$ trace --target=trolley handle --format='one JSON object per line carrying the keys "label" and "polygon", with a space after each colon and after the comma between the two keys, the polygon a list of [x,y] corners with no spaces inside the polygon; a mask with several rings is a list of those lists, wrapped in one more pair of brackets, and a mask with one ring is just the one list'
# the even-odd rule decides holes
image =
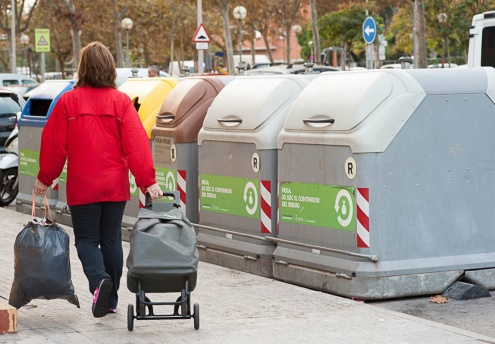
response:
{"label": "trolley handle", "polygon": [[[176,191],[163,191],[163,195],[162,198],[165,197],[171,197],[174,199],[172,203],[174,208],[180,208],[180,195],[179,191],[175,190]],[[150,195],[147,191],[145,194],[145,208],[147,209],[151,209],[153,201]]]}

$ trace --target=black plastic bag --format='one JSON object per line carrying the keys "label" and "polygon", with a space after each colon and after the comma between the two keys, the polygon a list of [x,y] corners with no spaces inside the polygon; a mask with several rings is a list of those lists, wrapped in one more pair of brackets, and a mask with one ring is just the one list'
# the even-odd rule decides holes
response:
{"label": "black plastic bag", "polygon": [[34,299],[65,299],[80,308],[79,302],[74,289],[71,278],[69,247],[70,238],[67,232],[56,224],[49,221],[41,222],[32,219],[17,236],[14,247],[15,261],[15,274],[9,300],[9,304],[17,308],[24,306]]}

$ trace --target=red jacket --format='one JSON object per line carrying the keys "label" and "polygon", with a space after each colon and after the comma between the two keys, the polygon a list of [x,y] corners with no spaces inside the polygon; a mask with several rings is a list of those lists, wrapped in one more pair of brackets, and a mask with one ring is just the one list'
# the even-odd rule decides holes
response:
{"label": "red jacket", "polygon": [[155,173],[149,140],[134,106],[126,94],[111,88],[79,87],[62,95],[56,104],[43,130],[41,142],[39,180],[48,186],[61,174],[67,157],[67,205],[76,205],[106,201],[125,201],[130,199],[129,168],[134,176],[138,187],[148,187],[155,183]]}

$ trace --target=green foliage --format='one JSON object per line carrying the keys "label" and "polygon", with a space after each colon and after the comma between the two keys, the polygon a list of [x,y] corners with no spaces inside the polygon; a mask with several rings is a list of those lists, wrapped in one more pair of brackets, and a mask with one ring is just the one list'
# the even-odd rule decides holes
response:
{"label": "green foliage", "polygon": [[[162,65],[173,55],[174,59],[194,59],[198,52],[191,40],[197,27],[196,10],[197,0],[147,0],[143,1],[123,0],[73,0],[76,9],[75,18],[80,26],[82,46],[94,40],[102,41],[116,54],[116,31],[119,27],[118,13],[133,20],[134,25],[129,34],[129,46],[134,65],[144,65],[155,63]],[[404,53],[413,54],[413,9],[411,0],[341,0],[337,1],[318,1],[318,16],[321,48],[336,47],[343,48],[357,61],[364,61],[365,45],[362,35],[362,25],[366,16],[366,9],[375,19],[379,27],[383,27],[388,45],[386,49],[387,59],[397,59]],[[451,62],[462,61],[467,52],[469,28],[473,15],[495,9],[493,0],[425,0],[425,14],[427,50],[430,57],[450,54]],[[220,14],[220,4],[231,12],[235,6],[242,5],[248,8],[248,16],[244,23],[246,30],[246,40],[250,38],[250,33],[257,29],[267,36],[276,37],[281,26],[280,8],[293,2],[274,0],[253,0],[241,2],[229,0],[203,0],[203,22],[213,40],[210,46],[210,51],[226,50],[227,45],[224,38],[222,18]],[[69,15],[64,8],[65,0],[40,0],[28,28],[24,32],[30,36],[32,45],[34,27],[47,27],[51,29],[53,54],[61,63],[70,61],[72,57],[71,25]],[[308,60],[312,52],[309,42],[313,40],[309,15],[302,11],[306,18],[294,17],[304,30],[296,36],[301,49],[301,57]],[[438,21],[438,13],[446,13],[447,19],[443,24]],[[6,17],[6,3],[0,3],[0,12]],[[21,29],[28,17],[22,16],[20,24]],[[3,33],[8,33],[5,19]],[[125,32],[121,32],[123,41],[125,47]],[[0,64],[8,64],[0,56]],[[230,15],[231,25],[235,20]],[[54,8],[53,4],[57,4],[59,9]]]}
{"label": "green foliage", "polygon": [[[341,10],[324,15],[319,21],[319,25],[321,45],[323,49],[329,47],[342,47],[354,57],[364,57],[366,46],[362,34],[362,25],[367,16],[366,13],[366,6],[363,4],[352,4],[348,6],[343,6]],[[383,25],[383,20],[379,15],[371,13],[377,23],[377,26]]]}

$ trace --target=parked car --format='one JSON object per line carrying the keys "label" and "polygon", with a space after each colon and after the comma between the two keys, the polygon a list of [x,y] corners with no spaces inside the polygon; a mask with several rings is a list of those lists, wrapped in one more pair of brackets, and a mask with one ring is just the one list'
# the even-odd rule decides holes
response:
{"label": "parked car", "polygon": [[5,89],[10,90],[18,94],[23,97],[26,102],[29,97],[30,93],[29,92],[33,90],[40,85],[36,83],[37,84],[19,85],[14,85],[5,87]]}
{"label": "parked car", "polygon": [[[261,68],[257,68],[246,71],[245,72],[246,75],[266,75],[289,74],[305,74],[307,68],[302,64],[280,64],[282,65],[277,65]],[[317,74],[325,72],[334,71],[339,71],[339,69],[334,67],[323,65],[316,65],[316,63],[313,67],[313,73]]]}
{"label": "parked car", "polygon": [[[400,63],[395,63],[397,64],[387,64],[380,67],[380,69],[401,69],[402,67]],[[409,64],[409,69],[413,69],[414,67],[413,63]]]}
{"label": "parked car", "polygon": [[[132,69],[135,69],[133,68],[116,68],[117,73],[117,77],[116,80],[117,86],[119,86],[128,78],[132,77]],[[138,72],[137,78],[138,77],[143,78],[147,78],[148,76],[148,68],[135,68]],[[171,75],[167,73],[165,73],[167,72],[160,71],[160,77],[168,77]]]}
{"label": "parked car", "polygon": [[440,63],[436,63],[434,64],[428,65],[428,68],[450,68],[454,68],[458,67],[458,65],[454,63],[444,63],[444,66],[442,67],[442,64]]}
{"label": "parked car", "polygon": [[26,103],[23,97],[12,91],[7,89],[0,89],[0,153],[5,153],[5,142],[11,133],[14,129],[17,123],[17,116],[18,112],[22,111]]}
{"label": "parked car", "polygon": [[0,87],[18,85],[24,85],[37,84],[36,80],[28,76],[23,74],[5,73],[0,73]]}

